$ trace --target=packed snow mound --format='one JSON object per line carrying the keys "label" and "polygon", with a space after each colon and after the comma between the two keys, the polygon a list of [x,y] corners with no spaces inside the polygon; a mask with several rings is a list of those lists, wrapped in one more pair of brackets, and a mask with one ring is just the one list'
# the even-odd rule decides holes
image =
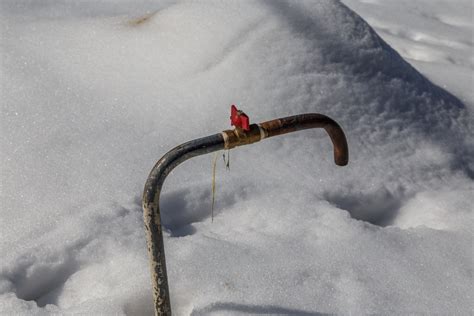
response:
{"label": "packed snow mound", "polygon": [[[231,173],[217,172],[216,219],[210,224],[211,157],[198,157],[182,165],[169,176],[161,200],[173,311],[186,315],[256,313],[297,314],[334,313],[469,313],[472,306],[467,294],[472,290],[472,261],[471,250],[474,161],[472,121],[459,99],[429,82],[382,40],[364,20],[338,1],[179,2],[158,7],[143,4],[143,14],[125,14],[108,3],[81,3],[78,16],[67,10],[67,20],[47,5],[36,11],[30,2],[2,2],[2,182],[0,290],[0,308],[6,313],[110,313],[141,314],[152,313],[150,282],[140,203],[141,190],[152,164],[174,145],[228,128],[229,105],[235,102],[255,122],[307,112],[318,112],[334,118],[345,130],[350,148],[350,165],[341,169],[333,164],[331,143],[324,131],[304,131],[231,151]],[[97,4],[101,15],[90,14]]]}
{"label": "packed snow mound", "polygon": [[366,20],[377,32],[385,40],[422,73],[427,75],[433,81],[456,95],[472,112],[474,108],[474,96],[472,71],[474,70],[474,55],[472,55],[474,23],[472,16],[473,2],[469,0],[444,1],[440,0],[403,0],[395,1],[371,0],[344,0],[343,2],[355,11],[363,16]]}

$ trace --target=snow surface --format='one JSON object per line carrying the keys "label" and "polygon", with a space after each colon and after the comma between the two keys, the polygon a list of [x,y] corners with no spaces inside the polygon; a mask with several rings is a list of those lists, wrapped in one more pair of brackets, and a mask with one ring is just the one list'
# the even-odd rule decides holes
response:
{"label": "snow surface", "polygon": [[[172,304],[177,315],[272,314],[404,314],[409,313],[472,314],[474,169],[472,69],[472,1],[343,1],[356,11],[337,1],[251,1],[247,2],[199,1],[174,3],[145,1],[61,1],[5,0],[1,3],[1,109],[0,314],[152,314],[152,297],[140,201],[144,182],[154,162],[175,145],[228,128],[229,105],[234,103],[246,111],[253,123],[305,112],[319,112],[335,118],[347,132],[350,149],[350,164],[342,168],[333,164],[331,142],[323,130],[304,131],[231,150],[231,171],[226,173],[221,158],[217,176],[216,218],[210,222],[211,155],[196,158],[175,169],[167,180],[162,197],[162,211]],[[388,43],[381,39],[368,24],[372,24]]]}

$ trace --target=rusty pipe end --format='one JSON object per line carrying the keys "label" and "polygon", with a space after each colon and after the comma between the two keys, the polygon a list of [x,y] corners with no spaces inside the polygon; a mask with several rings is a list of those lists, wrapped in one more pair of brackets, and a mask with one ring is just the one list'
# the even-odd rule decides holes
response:
{"label": "rusty pipe end", "polygon": [[339,125],[335,121],[334,124],[324,126],[324,128],[329,135],[333,144],[334,158],[335,164],[339,166],[346,166],[349,161],[349,155],[348,144],[344,133]]}
{"label": "rusty pipe end", "polygon": [[261,123],[260,127],[264,130],[266,137],[270,137],[284,134],[296,131],[314,128],[324,128],[333,143],[334,159],[336,165],[343,166],[347,165],[349,160],[349,153],[347,141],[344,132],[337,122],[327,116],[316,113],[307,113],[273,120]]}

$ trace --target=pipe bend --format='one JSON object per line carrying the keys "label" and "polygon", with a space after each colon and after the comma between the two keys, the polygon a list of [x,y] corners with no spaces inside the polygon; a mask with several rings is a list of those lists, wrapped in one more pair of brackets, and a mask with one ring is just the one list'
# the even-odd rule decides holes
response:
{"label": "pipe bend", "polygon": [[270,137],[284,134],[296,131],[314,128],[324,128],[330,137],[333,144],[334,152],[334,160],[337,165],[344,166],[348,164],[349,154],[347,141],[344,133],[341,127],[332,119],[324,115],[316,113],[309,113],[305,114],[297,115],[277,119],[261,123],[259,126],[265,131],[265,137]]}
{"label": "pipe bend", "polygon": [[143,205],[151,203],[157,203],[159,199],[159,193],[166,177],[173,169],[183,162],[191,158],[223,149],[224,145],[224,140],[221,133],[197,139],[184,143],[172,149],[168,152],[155,164],[150,173],[146,182],[142,201]]}

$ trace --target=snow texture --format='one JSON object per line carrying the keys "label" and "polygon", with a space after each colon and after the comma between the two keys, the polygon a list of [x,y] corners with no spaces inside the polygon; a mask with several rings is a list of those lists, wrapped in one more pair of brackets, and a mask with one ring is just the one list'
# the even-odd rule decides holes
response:
{"label": "snow texture", "polygon": [[[194,1],[173,3],[146,1],[61,1],[3,0],[1,4],[1,105],[0,314],[153,314],[151,288],[141,208],[141,191],[151,167],[167,150],[183,142],[227,129],[230,104],[237,104],[256,122],[307,112],[319,112],[337,120],[348,135],[350,162],[346,168],[333,164],[331,142],[323,130],[302,131],[231,151],[230,173],[219,159],[214,223],[210,221],[211,155],[192,159],[173,171],[165,184],[161,203],[173,311],[178,315],[295,314],[472,314],[474,167],[472,72],[472,2],[455,1],[466,10],[454,9],[450,1],[344,1],[365,19],[338,1]],[[390,43],[383,41],[366,20]]]}

